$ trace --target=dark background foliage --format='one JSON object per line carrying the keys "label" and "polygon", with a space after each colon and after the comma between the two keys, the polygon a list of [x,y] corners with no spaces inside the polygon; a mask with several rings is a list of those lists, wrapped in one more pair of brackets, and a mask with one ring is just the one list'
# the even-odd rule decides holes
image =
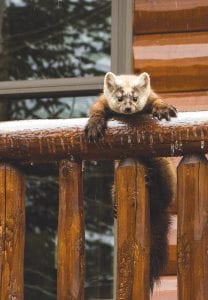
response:
{"label": "dark background foliage", "polygon": [[[110,69],[110,62],[111,0],[11,0],[1,2],[0,7],[0,80],[23,80],[101,75]],[[56,276],[57,266],[56,255],[57,233],[58,195],[58,167],[56,163],[44,172],[48,174],[52,170],[51,176],[41,176],[42,172],[33,172],[34,165],[25,170],[29,174],[27,180],[26,215],[27,221],[25,255],[25,300],[39,300],[56,299]],[[112,298],[112,284],[113,236],[112,231],[113,223],[111,199],[110,193],[113,170],[112,162],[84,162],[84,186],[86,233],[86,256],[87,260],[86,275],[86,299]],[[94,97],[76,98],[67,97],[63,98],[27,99],[0,103],[1,114],[0,118],[5,119],[62,118],[75,117],[83,117],[87,115],[89,106],[95,99]]]}

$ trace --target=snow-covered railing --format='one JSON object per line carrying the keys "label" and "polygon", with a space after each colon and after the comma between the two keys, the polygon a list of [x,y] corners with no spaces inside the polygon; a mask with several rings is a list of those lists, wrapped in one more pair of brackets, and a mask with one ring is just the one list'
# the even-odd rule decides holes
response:
{"label": "snow-covered railing", "polygon": [[[60,165],[59,215],[58,232],[58,300],[78,299],[84,299],[84,271],[85,267],[84,244],[84,229],[82,183],[82,160],[117,160],[141,156],[185,156],[178,168],[178,275],[179,299],[208,299],[207,283],[208,279],[208,257],[207,253],[208,237],[207,217],[208,207],[208,164],[204,154],[208,153],[208,112],[203,112],[179,113],[177,118],[168,121],[158,121],[149,117],[142,118],[138,120],[109,121],[105,138],[98,142],[88,142],[85,137],[84,129],[87,119],[13,121],[0,123],[0,226],[0,254],[1,274],[0,299],[23,299],[23,267],[25,216],[24,191],[25,189],[24,176],[20,170],[21,164],[58,161]],[[120,165],[115,172],[117,180],[117,193],[127,193],[123,184],[127,180],[132,192],[132,200],[118,207],[117,218],[117,255],[119,259],[117,263],[115,297],[118,299],[149,300],[149,230],[148,195],[145,184],[145,168],[133,160],[127,159],[126,163]],[[130,230],[126,233],[126,226],[131,226]],[[135,201],[141,206],[134,205]]]}
{"label": "snow-covered railing", "polygon": [[22,161],[32,161],[37,162],[53,160],[59,160],[63,158],[73,159],[112,160],[141,155],[144,156],[180,156],[189,153],[208,153],[208,111],[201,112],[183,112],[179,113],[177,118],[174,118],[170,121],[159,121],[149,117],[140,118],[120,121],[109,121],[105,138],[98,142],[88,142],[85,137],[84,128],[88,119],[42,120],[11,121],[0,123],[0,157],[6,159]]}

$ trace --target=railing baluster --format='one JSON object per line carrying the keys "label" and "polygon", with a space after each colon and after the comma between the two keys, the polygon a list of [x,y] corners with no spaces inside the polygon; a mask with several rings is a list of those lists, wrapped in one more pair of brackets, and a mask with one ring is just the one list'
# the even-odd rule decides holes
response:
{"label": "railing baluster", "polygon": [[81,163],[73,162],[66,160],[62,160],[60,164],[59,206],[58,231],[58,300],[82,300],[84,297],[84,225],[83,207],[82,184],[82,168]]}
{"label": "railing baluster", "polygon": [[145,167],[134,160],[128,159],[123,162],[116,170],[115,185],[115,189],[117,212],[117,270],[116,299],[119,300],[139,300],[149,300],[149,243],[150,239],[149,234],[149,212],[148,195],[145,180]]}
{"label": "railing baluster", "polygon": [[8,164],[1,163],[0,166],[0,299],[4,300],[11,299],[21,300],[24,298],[23,293],[23,289],[24,279],[23,281],[24,255],[25,229],[25,180],[24,176],[20,171]]}
{"label": "railing baluster", "polygon": [[200,155],[194,155],[190,156],[185,156],[178,167],[178,294],[179,300],[188,300],[192,299],[199,300],[203,300],[208,299],[208,219],[208,162],[204,156]]}

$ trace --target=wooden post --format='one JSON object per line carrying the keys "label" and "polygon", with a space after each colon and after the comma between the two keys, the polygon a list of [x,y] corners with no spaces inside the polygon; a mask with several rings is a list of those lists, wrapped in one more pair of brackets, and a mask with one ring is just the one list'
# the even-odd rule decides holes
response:
{"label": "wooden post", "polygon": [[84,256],[84,223],[83,208],[82,185],[82,168],[81,163],[71,162],[67,160],[62,160],[60,164],[60,178],[59,207],[58,230],[58,300],[82,300],[84,297],[84,273],[85,269]]}
{"label": "wooden post", "polygon": [[117,270],[116,299],[119,300],[139,300],[148,300],[150,292],[149,289],[149,255],[150,257],[149,212],[148,195],[145,183],[145,171],[144,166],[132,159],[127,159],[117,168],[115,178],[115,192],[117,211]]}
{"label": "wooden post", "polygon": [[5,300],[11,299],[20,300],[24,298],[23,293],[24,279],[23,281],[24,259],[25,226],[25,179],[21,172],[15,168],[7,164],[1,163],[0,166],[0,299]]}
{"label": "wooden post", "polygon": [[205,157],[201,155],[195,155],[191,156],[185,156],[178,167],[178,254],[178,300],[203,300],[208,299],[208,219],[208,163]]}

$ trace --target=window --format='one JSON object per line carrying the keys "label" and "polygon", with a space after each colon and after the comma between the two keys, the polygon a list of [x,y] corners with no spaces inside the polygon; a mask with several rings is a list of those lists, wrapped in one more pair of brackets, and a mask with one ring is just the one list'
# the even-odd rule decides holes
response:
{"label": "window", "polygon": [[[66,118],[71,117],[86,117],[90,106],[102,88],[104,74],[111,69],[115,72],[122,73],[131,72],[131,32],[132,0],[44,0],[4,0],[0,6],[0,71],[0,94],[2,98],[0,105],[0,119]],[[40,299],[56,299],[56,254],[57,232],[58,192],[58,173],[57,162],[50,166],[37,166],[32,163],[27,168],[27,201],[26,206],[27,218],[25,256],[25,298],[33,300]],[[109,299],[113,297],[113,219],[110,192],[112,182],[113,166],[112,162],[84,162],[85,205],[86,223],[86,299]]]}

